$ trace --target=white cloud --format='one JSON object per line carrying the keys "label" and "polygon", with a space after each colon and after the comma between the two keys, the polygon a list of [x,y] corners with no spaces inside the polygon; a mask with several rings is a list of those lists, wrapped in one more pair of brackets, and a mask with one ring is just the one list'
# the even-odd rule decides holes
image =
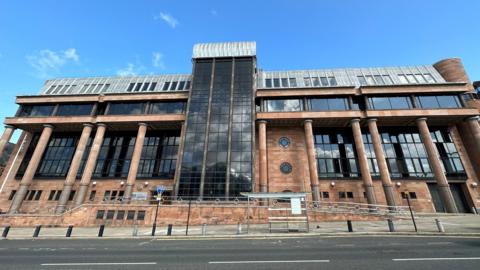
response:
{"label": "white cloud", "polygon": [[153,52],[152,55],[153,55],[152,62],[153,66],[157,68],[164,69],[165,69],[165,63],[163,58],[163,54],[158,52]]}
{"label": "white cloud", "polygon": [[211,15],[216,16],[218,14],[216,10],[215,9],[211,9],[213,10],[210,10]]}
{"label": "white cloud", "polygon": [[64,53],[65,58],[67,59],[71,59],[76,62],[80,61],[79,60],[79,57],[77,53],[76,54],[76,49],[74,48],[71,48],[67,49]]}
{"label": "white cloud", "polygon": [[28,62],[35,70],[37,72],[36,75],[40,77],[47,77],[50,73],[54,71],[58,71],[60,68],[69,63],[75,63],[79,62],[79,56],[77,53],[75,48],[69,48],[64,51],[57,51],[57,52],[46,49],[40,51],[34,54],[26,56]]}
{"label": "white cloud", "polygon": [[159,16],[154,16],[154,20],[158,20],[160,19],[167,23],[170,27],[175,28],[179,23],[177,19],[176,19],[171,15],[167,13],[160,12]]}
{"label": "white cloud", "polygon": [[139,73],[143,68],[144,67],[140,65],[136,65],[132,63],[128,63],[127,66],[127,67],[120,69],[117,71],[117,75],[120,76],[124,77],[127,76],[134,76],[139,74]]}

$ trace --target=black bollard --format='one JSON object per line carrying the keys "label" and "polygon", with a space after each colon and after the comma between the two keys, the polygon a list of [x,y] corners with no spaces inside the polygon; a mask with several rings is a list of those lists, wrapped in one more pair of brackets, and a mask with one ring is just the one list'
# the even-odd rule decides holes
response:
{"label": "black bollard", "polygon": [[173,225],[172,224],[168,224],[167,231],[167,235],[170,236],[172,235],[172,229]]}
{"label": "black bollard", "polygon": [[353,232],[352,221],[351,220],[347,220],[348,233],[349,232]]}
{"label": "black bollard", "polygon": [[156,228],[156,223],[154,223],[152,227],[152,229],[151,236],[155,236]]}
{"label": "black bollard", "polygon": [[11,227],[12,226],[6,226],[3,231],[2,236],[4,238],[6,238],[8,234]]}
{"label": "black bollard", "polygon": [[387,221],[390,233],[391,232],[395,232],[394,224],[392,220],[391,219],[387,219]]}
{"label": "black bollard", "polygon": [[103,237],[104,229],[105,229],[105,225],[100,225],[98,235],[98,237]]}
{"label": "black bollard", "polygon": [[71,237],[72,232],[73,228],[73,225],[70,225],[70,227],[69,225],[66,233],[66,237]]}
{"label": "black bollard", "polygon": [[40,231],[41,227],[41,225],[37,225],[35,228],[33,235],[34,238],[39,236]]}

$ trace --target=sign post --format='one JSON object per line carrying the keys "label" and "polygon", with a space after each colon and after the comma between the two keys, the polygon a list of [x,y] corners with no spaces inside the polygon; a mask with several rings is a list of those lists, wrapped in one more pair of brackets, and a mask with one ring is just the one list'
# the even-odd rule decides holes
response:
{"label": "sign post", "polygon": [[156,223],[157,219],[159,206],[161,199],[162,194],[165,190],[165,187],[163,186],[157,186],[156,189],[157,193],[156,198],[157,203],[156,208],[155,216],[152,228],[151,236],[155,236],[156,227]]}

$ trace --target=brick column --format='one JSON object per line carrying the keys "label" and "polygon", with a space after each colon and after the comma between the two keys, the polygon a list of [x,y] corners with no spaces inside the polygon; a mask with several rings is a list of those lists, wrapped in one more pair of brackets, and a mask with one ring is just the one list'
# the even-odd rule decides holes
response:
{"label": "brick column", "polygon": [[368,204],[376,204],[376,200],[374,192],[373,184],[371,176],[368,165],[368,161],[366,156],[360,125],[360,119],[352,119],[350,122],[352,128],[355,145],[358,157],[359,165],[362,178],[367,198]]}
{"label": "brick column", "polygon": [[4,132],[1,138],[0,139],[0,158],[3,156],[5,148],[14,132],[16,128],[12,126],[6,124]]}
{"label": "brick column", "polygon": [[381,178],[386,200],[388,206],[395,208],[396,204],[394,197],[393,187],[390,176],[382,145],[381,138],[378,131],[377,125],[376,123],[377,119],[373,118],[367,120],[369,131],[371,135],[372,140],[375,154],[380,173]]}
{"label": "brick column", "polygon": [[268,177],[267,156],[267,150],[266,131],[266,127],[267,121],[263,120],[260,120],[256,122],[258,122],[259,150],[259,172],[260,192],[267,192],[268,190]]}
{"label": "brick column", "polygon": [[127,184],[125,190],[123,202],[127,203],[130,202],[131,196],[136,179],[137,175],[139,162],[141,157],[145,135],[148,127],[146,123],[139,123],[139,126],[135,143],[134,151],[133,152],[132,157],[127,178]]}
{"label": "brick column", "polygon": [[97,159],[101,146],[103,142],[104,136],[106,129],[106,125],[102,123],[97,124],[97,129],[94,140],[92,144],[86,164],[81,178],[79,189],[77,195],[75,199],[75,206],[78,206],[84,203],[87,191],[96,165]]}
{"label": "brick column", "polygon": [[31,185],[34,176],[41,161],[41,159],[46,148],[54,128],[52,125],[45,125],[28,165],[20,183],[20,185],[13,199],[9,213],[12,214],[17,213],[21,206],[30,185]]}
{"label": "brick column", "polygon": [[56,212],[58,215],[64,212],[67,202],[72,190],[72,187],[75,182],[80,165],[82,159],[92,130],[94,126],[91,124],[85,124],[80,138],[77,145],[75,153],[72,159],[70,167],[66,177],[61,195],[57,205]]}
{"label": "brick column", "polygon": [[447,179],[442,168],[440,159],[438,157],[437,150],[432,140],[430,132],[428,127],[426,118],[418,118],[416,121],[424,145],[428,156],[429,162],[432,167],[433,172],[439,189],[440,196],[446,207],[447,212],[452,213],[457,213],[458,211],[455,204]]}
{"label": "brick column", "polygon": [[475,150],[478,153],[480,153],[480,132],[479,117],[477,116],[473,117],[471,117],[466,119],[466,121],[472,134],[473,140],[474,140]]}
{"label": "brick column", "polygon": [[314,141],[312,125],[312,120],[305,120],[304,122],[305,138],[307,150],[307,154],[309,169],[310,181],[313,201],[319,201],[320,199],[318,178],[317,163],[315,149],[314,145]]}

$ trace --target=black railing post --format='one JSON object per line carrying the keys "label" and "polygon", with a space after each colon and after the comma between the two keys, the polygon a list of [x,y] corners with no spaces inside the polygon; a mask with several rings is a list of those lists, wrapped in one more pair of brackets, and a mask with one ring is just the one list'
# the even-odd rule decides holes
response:
{"label": "black railing post", "polygon": [[69,225],[66,233],[66,237],[71,237],[72,232],[73,228],[73,225],[70,225],[70,227]]}
{"label": "black railing post", "polygon": [[12,226],[6,226],[3,231],[2,236],[4,238],[6,238],[8,234],[11,227]]}
{"label": "black railing post", "polygon": [[188,208],[187,220],[186,231],[186,235],[188,235],[189,225],[190,216],[191,206],[191,199],[190,197]]}
{"label": "black railing post", "polygon": [[40,231],[42,226],[41,225],[37,225],[35,228],[33,235],[34,238],[39,236]]}
{"label": "black railing post", "polygon": [[98,233],[98,237],[103,237],[104,229],[105,229],[105,225],[101,224],[103,225],[100,225]]}
{"label": "black railing post", "polygon": [[167,236],[171,236],[172,234],[172,229],[173,225],[172,224],[168,224],[167,231]]}
{"label": "black railing post", "polygon": [[349,232],[353,232],[352,221],[351,220],[347,220],[348,233]]}

